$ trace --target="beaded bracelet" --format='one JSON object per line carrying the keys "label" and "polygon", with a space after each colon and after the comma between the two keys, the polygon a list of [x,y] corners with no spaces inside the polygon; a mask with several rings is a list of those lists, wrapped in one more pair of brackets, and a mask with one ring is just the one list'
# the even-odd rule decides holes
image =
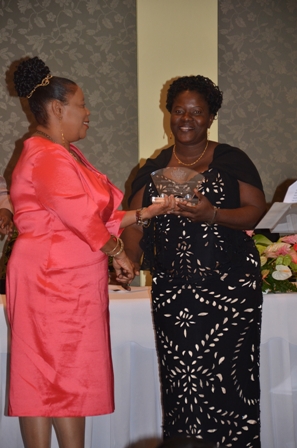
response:
{"label": "beaded bracelet", "polygon": [[214,224],[216,217],[218,209],[216,206],[213,206],[213,214],[212,219],[207,223],[210,225]]}
{"label": "beaded bracelet", "polygon": [[136,224],[144,227],[148,227],[150,224],[150,219],[147,219],[143,220],[142,218],[142,214],[143,208],[141,208],[136,210]]}

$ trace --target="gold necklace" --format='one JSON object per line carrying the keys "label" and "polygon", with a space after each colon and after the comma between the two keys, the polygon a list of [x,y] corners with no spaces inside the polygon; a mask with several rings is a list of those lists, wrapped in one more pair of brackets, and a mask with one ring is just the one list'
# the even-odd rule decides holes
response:
{"label": "gold necklace", "polygon": [[185,163],[180,160],[177,155],[176,152],[175,147],[176,149],[176,145],[174,145],[173,149],[173,153],[179,164],[181,164],[187,166],[192,166],[199,162],[205,153],[207,149],[209,141],[207,140],[206,146],[205,147],[203,151],[199,157],[194,162],[190,163]]}
{"label": "gold necklace", "polygon": [[[56,144],[58,144],[53,138],[44,132],[39,130],[36,130],[35,133],[40,135],[47,139]],[[72,156],[75,160],[80,161],[80,160],[77,155],[73,152],[69,150],[66,149],[68,148],[65,148]]]}
{"label": "gold necklace", "polygon": [[48,139],[52,142],[56,144],[58,143],[50,136],[44,132],[39,130],[36,130],[35,133],[36,135],[36,133]]}

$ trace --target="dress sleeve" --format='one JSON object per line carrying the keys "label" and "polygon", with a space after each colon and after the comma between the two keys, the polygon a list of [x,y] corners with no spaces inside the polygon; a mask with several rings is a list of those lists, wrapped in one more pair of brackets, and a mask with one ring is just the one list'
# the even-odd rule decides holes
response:
{"label": "dress sleeve", "polygon": [[[32,173],[32,180],[36,193],[37,198],[43,207],[60,219],[63,225],[88,244],[93,251],[97,251],[106,244],[110,237],[110,233],[100,216],[100,211],[97,204],[87,193],[82,181],[76,162],[71,163],[64,154],[57,150],[43,151],[36,156]],[[107,194],[102,191],[102,194]]]}
{"label": "dress sleeve", "polygon": [[215,148],[213,160],[208,168],[215,168],[221,171],[225,172],[239,180],[254,186],[262,191],[263,191],[263,187],[262,182],[260,176],[256,167],[252,161],[245,152],[238,148],[231,146],[227,144],[220,144]]}

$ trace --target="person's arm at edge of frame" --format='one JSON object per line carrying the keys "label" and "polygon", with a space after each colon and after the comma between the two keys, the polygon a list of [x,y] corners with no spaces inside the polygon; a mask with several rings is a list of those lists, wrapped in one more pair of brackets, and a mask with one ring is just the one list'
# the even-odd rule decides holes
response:
{"label": "person's arm at edge of frame", "polygon": [[7,235],[8,239],[10,239],[12,235],[13,227],[13,207],[12,207],[8,193],[5,195],[2,194],[0,197],[0,234],[5,235]]}

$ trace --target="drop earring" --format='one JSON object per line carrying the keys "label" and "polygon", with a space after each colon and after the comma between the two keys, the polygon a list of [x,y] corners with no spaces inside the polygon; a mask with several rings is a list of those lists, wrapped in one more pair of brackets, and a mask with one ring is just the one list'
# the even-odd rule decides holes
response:
{"label": "drop earring", "polygon": [[61,136],[62,140],[62,144],[65,148],[65,141],[64,134],[61,128]]}
{"label": "drop earring", "polygon": [[172,133],[173,132],[170,132],[169,139],[172,139],[172,135],[173,137]]}
{"label": "drop earring", "polygon": [[61,125],[62,119],[62,118],[59,119],[60,123],[60,130],[61,134],[62,146],[66,147],[65,145],[65,141],[64,134],[62,128],[62,123]]}
{"label": "drop earring", "polygon": [[209,140],[210,134],[210,130],[208,127],[207,132],[207,140]]}

